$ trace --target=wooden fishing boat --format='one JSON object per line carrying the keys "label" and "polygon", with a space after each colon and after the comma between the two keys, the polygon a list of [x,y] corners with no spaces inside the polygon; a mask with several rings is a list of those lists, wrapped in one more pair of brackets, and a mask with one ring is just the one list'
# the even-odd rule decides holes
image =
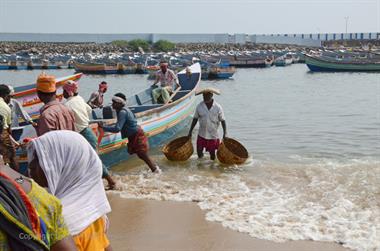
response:
{"label": "wooden fishing boat", "polygon": [[272,58],[268,56],[266,57],[236,57],[236,59],[230,61],[230,65],[239,68],[265,68],[271,66],[273,63],[273,58]]}
{"label": "wooden fishing boat", "polygon": [[310,70],[316,72],[330,72],[349,71],[354,72],[358,71],[369,72],[375,72],[380,71],[380,60],[374,60],[364,59],[358,58],[345,60],[341,58],[335,59],[337,58],[318,56],[314,56],[305,54],[305,62]]}
{"label": "wooden fishing boat", "polygon": [[276,59],[275,60],[274,62],[275,66],[287,66],[292,64],[293,63],[293,59],[292,55],[288,54],[285,55],[280,57]]}
{"label": "wooden fishing boat", "polygon": [[0,70],[9,70],[9,64],[7,63],[0,63]]}
{"label": "wooden fishing boat", "polygon": [[88,63],[84,64],[76,62],[73,62],[74,68],[76,72],[79,72],[93,74],[117,74],[119,70],[117,65],[107,66],[106,64]]}
{"label": "wooden fishing boat", "polygon": [[[178,77],[181,88],[177,89],[171,96],[171,102],[164,104],[153,104],[152,99],[152,87],[144,90],[128,98],[128,105],[132,112],[136,115],[139,125],[142,127],[149,139],[149,143],[151,147],[156,147],[163,144],[172,138],[180,131],[184,129],[191,122],[191,118],[196,106],[196,100],[195,91],[198,87],[201,77],[201,69],[199,63],[190,66],[190,74],[184,70],[178,73]],[[91,127],[98,137],[98,152],[103,162],[108,166],[112,166],[122,161],[127,160],[130,156],[127,151],[126,146],[129,139],[122,139],[120,133],[105,133],[98,127],[96,122],[102,121],[103,123],[110,124],[117,122],[108,106],[97,114],[97,120],[92,121]],[[31,136],[31,126],[26,126],[21,128],[22,132],[20,139]],[[26,158],[25,154],[20,154],[20,163],[25,167]]]}
{"label": "wooden fishing boat", "polygon": [[236,71],[235,67],[210,67],[209,74],[208,78],[211,79],[227,79],[232,77]]}

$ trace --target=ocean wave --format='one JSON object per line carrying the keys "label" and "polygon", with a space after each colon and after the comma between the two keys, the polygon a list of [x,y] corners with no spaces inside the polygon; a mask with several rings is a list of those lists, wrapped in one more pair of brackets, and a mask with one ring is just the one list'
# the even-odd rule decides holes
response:
{"label": "ocean wave", "polygon": [[[347,163],[334,162],[330,160],[307,165],[255,163],[251,162],[248,176],[246,171],[236,171],[219,173],[199,171],[193,167],[192,169],[174,168],[159,176],[143,172],[130,175],[116,176],[117,180],[123,185],[121,191],[114,192],[125,198],[132,198],[179,201],[192,201],[197,203],[202,210],[206,210],[206,220],[219,222],[224,226],[237,231],[247,233],[253,237],[280,242],[291,240],[309,240],[337,242],[346,247],[357,250],[380,250],[380,167],[377,162],[362,161],[358,160]],[[205,165],[212,163],[204,161]]]}

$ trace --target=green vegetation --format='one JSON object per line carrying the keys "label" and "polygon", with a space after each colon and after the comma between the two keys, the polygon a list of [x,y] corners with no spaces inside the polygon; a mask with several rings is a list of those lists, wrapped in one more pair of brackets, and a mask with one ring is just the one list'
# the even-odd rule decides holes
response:
{"label": "green vegetation", "polygon": [[124,40],[115,40],[111,42],[111,44],[116,46],[123,47],[127,47],[128,45],[128,41]]}
{"label": "green vegetation", "polygon": [[164,52],[173,51],[175,48],[175,44],[169,41],[165,40],[160,40],[155,43],[154,42],[153,48],[157,51]]}
{"label": "green vegetation", "polygon": [[145,51],[149,50],[150,45],[149,44],[147,41],[140,39],[134,39],[136,40],[132,40],[128,42],[128,46],[134,51],[139,51],[138,48],[140,47]]}

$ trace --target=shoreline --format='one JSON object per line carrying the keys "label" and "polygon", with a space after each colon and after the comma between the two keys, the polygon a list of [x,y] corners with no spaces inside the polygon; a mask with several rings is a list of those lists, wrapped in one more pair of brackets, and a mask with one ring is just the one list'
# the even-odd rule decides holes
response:
{"label": "shoreline", "polygon": [[290,241],[281,243],[253,238],[247,234],[234,231],[224,227],[219,223],[206,221],[204,212],[194,202],[183,202],[159,201],[140,199],[126,199],[122,198],[118,195],[108,193],[108,198],[112,208],[112,212],[108,215],[110,222],[110,228],[108,232],[108,236],[114,250],[142,250],[146,251],[161,250],[246,250],[273,251],[279,250],[306,251],[317,251],[321,250],[328,251],[337,251],[350,250],[336,243],[311,241]]}

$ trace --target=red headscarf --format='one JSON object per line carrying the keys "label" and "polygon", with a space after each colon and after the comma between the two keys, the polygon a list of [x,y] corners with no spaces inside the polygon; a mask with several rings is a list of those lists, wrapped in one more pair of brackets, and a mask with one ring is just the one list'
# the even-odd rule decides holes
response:
{"label": "red headscarf", "polygon": [[74,81],[70,80],[68,81],[64,84],[63,89],[67,92],[69,96],[74,96],[75,93],[78,93],[78,83]]}
{"label": "red headscarf", "polygon": [[107,82],[104,81],[100,83],[99,86],[99,91],[104,92],[106,90],[107,90],[108,85]]}

